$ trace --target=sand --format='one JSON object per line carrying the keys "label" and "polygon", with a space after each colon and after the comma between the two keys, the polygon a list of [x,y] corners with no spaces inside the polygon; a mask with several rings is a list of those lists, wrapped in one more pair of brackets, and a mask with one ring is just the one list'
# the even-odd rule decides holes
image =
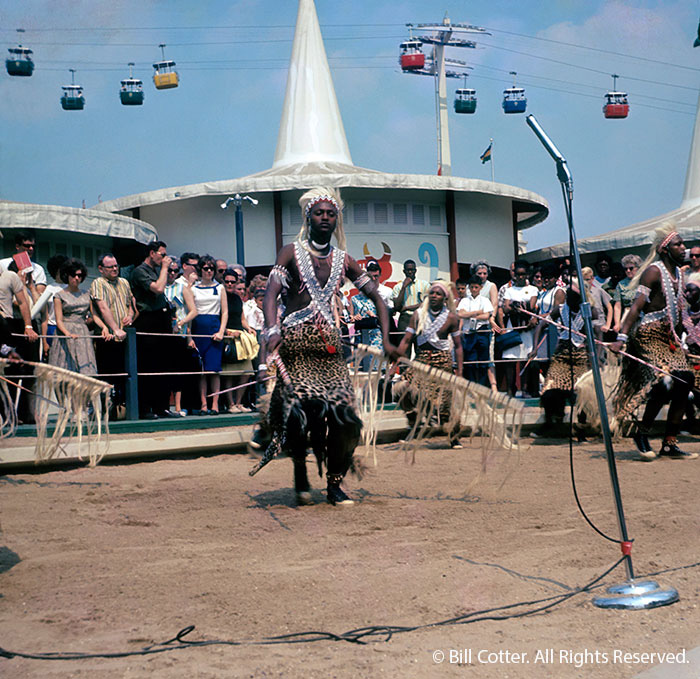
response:
{"label": "sand", "polygon": [[[621,549],[594,532],[579,514],[572,495],[566,444],[524,441],[520,454],[495,455],[479,481],[481,457],[479,449],[447,450],[444,437],[426,441],[411,465],[397,443],[378,447],[377,463],[362,480],[348,478],[345,489],[357,500],[352,507],[327,506],[321,480],[311,473],[315,506],[295,507],[290,460],[275,460],[254,477],[247,476],[254,459],[244,454],[165,459],[34,473],[13,473],[0,477],[0,647],[13,651],[98,653],[132,651],[173,638],[179,630],[194,624],[191,640],[223,640],[247,643],[187,648],[151,656],[57,661],[0,658],[2,677],[201,677],[631,677],[658,663],[658,657],[622,654],[686,653],[700,644],[698,601],[700,580],[698,489],[700,460],[636,462],[628,444],[617,445],[620,482],[637,576],[674,568],[656,579],[680,590],[679,604],[646,611],[601,610],[592,604],[593,593],[581,593],[543,612],[526,617],[429,627],[425,625],[499,606],[560,595],[592,581],[617,561]],[[602,443],[575,445],[575,461],[579,495],[591,520],[613,538],[619,535]],[[365,644],[326,640],[276,645],[249,644],[276,635],[320,631],[339,635],[363,626],[421,626],[418,630],[364,638]],[[606,585],[623,582],[627,576],[621,566],[603,580]],[[495,613],[524,612],[535,605]],[[689,441],[688,450],[700,450],[700,443]]]}

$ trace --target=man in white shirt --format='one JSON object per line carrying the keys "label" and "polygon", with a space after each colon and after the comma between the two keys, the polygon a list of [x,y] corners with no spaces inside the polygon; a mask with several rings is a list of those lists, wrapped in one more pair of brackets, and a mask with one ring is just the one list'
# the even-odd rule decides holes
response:
{"label": "man in white shirt", "polygon": [[[512,285],[505,290],[503,305],[503,313],[506,320],[506,329],[517,328],[521,342],[504,350],[502,355],[504,359],[515,359],[519,362],[506,363],[506,374],[509,393],[514,396],[519,391],[526,393],[530,392],[536,395],[539,390],[538,385],[530,384],[528,389],[516,389],[516,377],[520,371],[519,361],[525,361],[533,348],[533,340],[534,328],[537,324],[537,318],[520,312],[520,308],[531,312],[535,311],[538,292],[536,287],[528,284],[527,278],[528,272],[528,263],[524,261],[515,261],[514,266],[514,274]],[[531,371],[530,370],[524,376],[526,384]],[[535,381],[531,376],[530,382]]]}
{"label": "man in white shirt", "polygon": [[489,361],[489,347],[491,338],[490,319],[494,311],[491,301],[480,294],[482,286],[481,278],[474,274],[468,281],[468,292],[460,301],[457,307],[457,313],[461,320],[462,339],[464,358],[464,378],[487,386],[487,368]]}

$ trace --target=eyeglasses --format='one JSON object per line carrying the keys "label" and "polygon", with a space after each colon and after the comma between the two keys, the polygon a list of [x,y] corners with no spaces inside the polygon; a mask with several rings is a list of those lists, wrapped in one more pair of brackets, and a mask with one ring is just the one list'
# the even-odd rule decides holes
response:
{"label": "eyeglasses", "polygon": [[626,271],[630,271],[635,270],[639,267],[635,266],[628,266],[624,267],[625,272]]}
{"label": "eyeglasses", "polygon": [[210,266],[205,266],[201,267],[202,271],[206,271],[204,270],[210,271],[214,271],[215,269],[214,267]]}
{"label": "eyeglasses", "polygon": [[179,269],[169,269],[169,273],[173,273],[175,274],[179,273]]}
{"label": "eyeglasses", "polygon": [[226,285],[234,285],[238,282],[235,280],[225,280],[224,283]]}
{"label": "eyeglasses", "polygon": [[216,272],[220,273],[224,273],[226,270],[225,268],[221,268],[216,270],[218,271]]}

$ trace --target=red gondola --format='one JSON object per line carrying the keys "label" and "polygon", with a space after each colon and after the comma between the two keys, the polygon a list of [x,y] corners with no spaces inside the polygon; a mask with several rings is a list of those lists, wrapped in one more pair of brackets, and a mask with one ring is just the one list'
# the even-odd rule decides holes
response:
{"label": "red gondola", "polygon": [[629,113],[629,104],[627,98],[627,93],[616,91],[616,80],[619,76],[613,74],[613,90],[605,94],[606,102],[603,107],[604,117],[611,119],[619,119],[626,118]]}
{"label": "red gondola", "polygon": [[422,43],[416,39],[411,39],[400,44],[401,53],[399,62],[402,70],[406,71],[423,69],[425,62],[425,56],[422,50]]}

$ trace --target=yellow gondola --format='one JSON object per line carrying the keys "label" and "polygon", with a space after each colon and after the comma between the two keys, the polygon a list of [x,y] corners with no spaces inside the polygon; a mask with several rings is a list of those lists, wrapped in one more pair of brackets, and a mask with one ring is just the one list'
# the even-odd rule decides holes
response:
{"label": "yellow gondola", "polygon": [[154,72],[153,79],[156,89],[165,89],[176,88],[179,84],[179,77],[177,71],[174,69],[175,65],[174,61],[165,59],[164,50],[165,44],[158,45],[162,51],[163,60],[153,63]]}

